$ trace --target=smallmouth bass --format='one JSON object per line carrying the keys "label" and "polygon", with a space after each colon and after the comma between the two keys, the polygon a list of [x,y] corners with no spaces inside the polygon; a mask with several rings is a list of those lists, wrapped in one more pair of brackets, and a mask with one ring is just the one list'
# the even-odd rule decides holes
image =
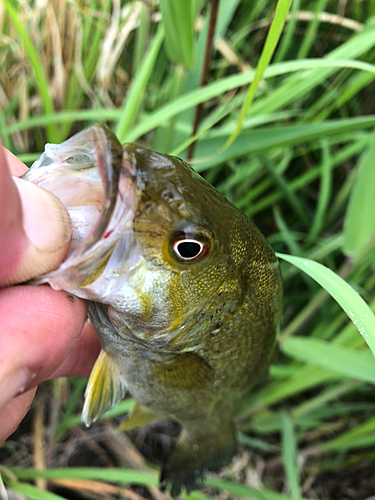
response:
{"label": "smallmouth bass", "polygon": [[230,461],[235,451],[235,428],[233,419],[242,399],[258,376],[268,367],[281,317],[282,288],[278,263],[273,251],[255,225],[182,160],[154,152],[133,144],[120,144],[112,132],[104,126],[94,125],[59,145],[47,145],[44,153],[23,177],[47,189],[60,198],[70,213],[73,229],[72,243],[65,259],[58,269],[41,277],[35,283],[48,283],[55,289],[62,289],[89,300],[89,317],[102,343],[102,350],[91,373],[86,391],[82,419],[87,426],[115,406],[128,391],[138,402],[121,428],[128,429],[165,417],[177,420],[183,426],[176,447],[162,469],[161,487],[170,484],[172,497],[178,495],[183,487],[188,491],[194,489],[207,470],[214,471]]}

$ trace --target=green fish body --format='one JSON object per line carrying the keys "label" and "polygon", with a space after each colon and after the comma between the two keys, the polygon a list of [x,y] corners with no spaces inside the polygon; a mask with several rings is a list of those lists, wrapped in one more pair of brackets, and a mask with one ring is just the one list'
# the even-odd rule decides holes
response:
{"label": "green fish body", "polygon": [[[133,144],[120,145],[109,129],[96,125],[45,152],[25,177],[59,195],[71,214],[73,225],[73,244],[65,262],[56,270],[38,280],[90,300],[89,316],[102,342],[102,351],[92,371],[88,384],[82,419],[88,425],[115,406],[128,391],[138,403],[122,427],[126,430],[159,418],[173,418],[183,426],[175,448],[162,470],[161,483],[164,488],[170,482],[172,496],[178,495],[183,486],[188,491],[194,488],[207,470],[217,470],[231,459],[235,451],[235,435],[234,416],[242,400],[256,379],[269,365],[281,316],[282,287],[278,263],[273,251],[255,225],[183,161],[175,157],[159,154]],[[79,183],[79,196],[71,194]]]}

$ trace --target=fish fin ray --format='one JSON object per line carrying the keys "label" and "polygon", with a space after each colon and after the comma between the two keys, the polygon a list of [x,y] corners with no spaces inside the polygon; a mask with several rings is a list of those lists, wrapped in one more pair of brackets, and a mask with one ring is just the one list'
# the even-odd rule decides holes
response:
{"label": "fish fin ray", "polygon": [[210,422],[201,423],[199,431],[194,432],[190,432],[183,428],[179,438],[175,449],[162,469],[160,480],[160,485],[162,492],[168,488],[173,499],[178,496],[182,490],[186,490],[187,493],[204,484],[204,479],[207,472],[217,472],[221,466],[230,462],[236,450],[235,431],[235,427],[232,422],[228,422],[214,432],[210,432]]}
{"label": "fish fin ray", "polygon": [[177,389],[196,390],[202,389],[213,382],[213,371],[209,364],[200,356],[192,351],[180,354],[176,354],[171,361],[160,363],[155,362],[153,365],[154,374],[164,386]]}
{"label": "fish fin ray", "polygon": [[151,410],[144,406],[138,403],[137,402],[130,412],[128,418],[123,421],[118,428],[119,431],[128,431],[146,424],[153,421],[162,419],[164,417]]}
{"label": "fish fin ray", "polygon": [[97,359],[91,372],[85,393],[85,400],[81,420],[88,426],[95,421],[101,416],[114,408],[119,401],[125,396],[126,390],[126,385],[115,362],[108,353],[102,349]]}

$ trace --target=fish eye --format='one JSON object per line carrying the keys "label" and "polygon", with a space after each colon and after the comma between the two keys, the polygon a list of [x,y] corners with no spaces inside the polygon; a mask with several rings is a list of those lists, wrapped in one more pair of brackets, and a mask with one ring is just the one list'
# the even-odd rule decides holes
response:
{"label": "fish eye", "polygon": [[179,260],[186,262],[199,260],[204,257],[208,253],[210,249],[210,245],[206,242],[195,239],[185,238],[180,238],[173,243],[173,251]]}

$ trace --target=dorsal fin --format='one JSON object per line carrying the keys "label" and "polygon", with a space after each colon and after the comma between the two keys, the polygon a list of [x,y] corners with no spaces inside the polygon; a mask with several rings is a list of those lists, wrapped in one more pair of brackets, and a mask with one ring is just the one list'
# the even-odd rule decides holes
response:
{"label": "dorsal fin", "polygon": [[95,421],[101,416],[114,408],[119,401],[125,396],[126,390],[126,385],[114,360],[102,349],[91,372],[85,394],[85,400],[81,420],[88,426]]}

